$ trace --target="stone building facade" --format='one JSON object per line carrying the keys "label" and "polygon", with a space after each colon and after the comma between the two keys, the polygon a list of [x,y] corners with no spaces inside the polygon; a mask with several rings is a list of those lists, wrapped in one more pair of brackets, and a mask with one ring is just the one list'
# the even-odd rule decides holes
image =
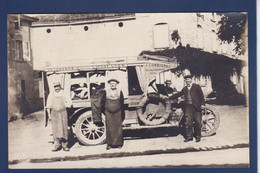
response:
{"label": "stone building facade", "polygon": [[[233,50],[235,45],[232,43],[222,43],[218,38],[217,34],[219,26],[218,22],[222,17],[214,13],[136,13],[134,14],[124,14],[120,15],[104,14],[100,16],[93,16],[93,14],[68,14],[64,15],[60,14],[43,16],[38,22],[34,22],[32,26],[32,39],[34,63],[34,69],[41,70],[46,66],[66,66],[79,65],[83,62],[89,61],[90,62],[101,60],[115,59],[137,57],[143,50],[154,51],[175,48],[180,45],[194,47],[210,53],[224,55],[230,58],[243,60],[247,62],[248,59],[247,54],[243,55],[239,55]],[[247,83],[247,74],[240,76],[234,74],[231,78],[239,93],[245,93],[245,89],[244,84]],[[202,76],[201,78],[196,80],[202,83],[206,92],[211,92],[211,80]],[[177,33],[178,38],[172,39],[172,33]],[[241,71],[248,71],[247,67]]]}
{"label": "stone building facade", "polygon": [[15,118],[22,118],[23,114],[28,112],[35,107],[35,90],[33,70],[33,64],[31,46],[31,23],[37,21],[37,19],[29,16],[18,14],[9,14],[7,20],[7,48],[8,70],[8,120]]}
{"label": "stone building facade", "polygon": [[[247,57],[236,54],[234,50],[234,44],[221,43],[217,36],[218,28],[218,22],[221,17],[215,13],[142,13],[126,14],[119,16],[105,15],[99,18],[90,18],[87,14],[81,17],[75,14],[71,14],[65,18],[60,19],[62,15],[46,15],[45,20],[41,20],[33,23],[32,30],[32,38],[34,54],[33,53],[35,64],[34,69],[42,69],[43,66],[49,63],[53,65],[59,65],[60,59],[63,63],[80,60],[110,58],[130,56],[138,56],[144,50],[154,50],[177,47],[181,41],[183,46],[189,46],[201,49],[205,51],[225,55],[231,58],[246,59]],[[171,34],[176,30],[180,37],[176,42],[171,40]]]}

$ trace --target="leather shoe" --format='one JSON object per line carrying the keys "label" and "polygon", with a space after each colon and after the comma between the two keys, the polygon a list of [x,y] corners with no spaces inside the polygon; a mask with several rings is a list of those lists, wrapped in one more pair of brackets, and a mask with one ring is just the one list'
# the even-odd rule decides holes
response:
{"label": "leather shoe", "polygon": [[107,145],[106,150],[110,150],[111,148],[111,146],[109,145]]}
{"label": "leather shoe", "polygon": [[193,139],[191,137],[190,139],[188,138],[183,141],[186,142],[193,141]]}
{"label": "leather shoe", "polygon": [[61,148],[61,146],[57,145],[55,145],[52,150],[54,152],[59,151]]}
{"label": "leather shoe", "polygon": [[201,139],[200,138],[196,138],[196,142],[200,142]]}
{"label": "leather shoe", "polygon": [[66,151],[70,151],[70,149],[66,146],[62,148],[64,149],[62,150]]}

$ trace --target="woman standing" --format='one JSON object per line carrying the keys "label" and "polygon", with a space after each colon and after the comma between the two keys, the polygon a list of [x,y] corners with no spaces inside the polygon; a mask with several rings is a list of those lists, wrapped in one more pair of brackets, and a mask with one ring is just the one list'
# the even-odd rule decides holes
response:
{"label": "woman standing", "polygon": [[112,148],[120,148],[124,145],[123,144],[122,121],[123,122],[125,117],[124,114],[123,106],[124,102],[124,99],[122,91],[117,88],[117,86],[119,83],[119,81],[115,79],[111,79],[107,82],[111,85],[110,86],[105,93],[102,100],[103,104],[102,104],[105,116],[106,126],[106,137],[107,147],[106,149],[108,150]]}

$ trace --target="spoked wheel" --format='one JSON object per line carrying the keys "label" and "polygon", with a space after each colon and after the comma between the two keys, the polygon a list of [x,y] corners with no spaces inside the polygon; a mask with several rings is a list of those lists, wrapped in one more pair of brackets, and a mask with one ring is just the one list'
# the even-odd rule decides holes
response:
{"label": "spoked wheel", "polygon": [[104,121],[103,121],[97,125],[93,123],[91,111],[87,111],[80,115],[76,122],[75,129],[75,134],[80,142],[83,144],[88,145],[96,145],[104,143],[106,139],[106,132],[105,125]]}
{"label": "spoked wheel", "polygon": [[216,133],[217,128],[218,129],[220,122],[220,118],[218,113],[211,107],[209,107],[207,106],[206,108],[202,110],[202,122],[201,135],[204,136],[210,136]]}

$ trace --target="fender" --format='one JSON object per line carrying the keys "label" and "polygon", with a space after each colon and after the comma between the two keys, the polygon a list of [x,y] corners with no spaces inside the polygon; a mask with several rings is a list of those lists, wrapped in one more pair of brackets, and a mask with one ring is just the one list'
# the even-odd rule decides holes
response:
{"label": "fender", "polygon": [[83,108],[80,108],[74,111],[72,115],[70,116],[69,117],[69,124],[71,124],[75,123],[79,115],[82,115],[80,114],[87,111],[91,111],[91,108],[87,107]]}

